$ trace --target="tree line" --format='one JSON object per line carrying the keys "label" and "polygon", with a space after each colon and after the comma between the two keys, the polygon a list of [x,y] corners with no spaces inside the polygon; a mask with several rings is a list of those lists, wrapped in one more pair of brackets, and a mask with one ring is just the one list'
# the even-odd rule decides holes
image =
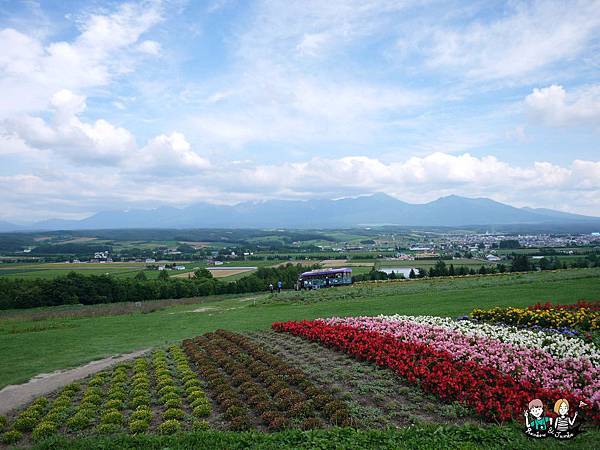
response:
{"label": "tree line", "polygon": [[179,279],[169,278],[167,273],[156,280],[147,280],[141,271],[135,278],[120,278],[107,275],[86,275],[75,272],[52,279],[19,279],[0,277],[0,309],[25,308],[79,304],[87,305],[104,303],[133,302],[149,300],[170,299],[205,296],[219,294],[232,294],[265,291],[270,283],[275,284],[281,279],[284,289],[293,289],[300,273],[309,269],[299,265],[288,264],[277,268],[260,268],[252,274],[232,282],[225,282],[215,279],[207,269],[198,270],[194,279]]}
{"label": "tree line", "polygon": [[[557,257],[545,257],[535,262],[526,255],[512,254],[510,261],[510,265],[500,264],[493,266],[482,265],[478,268],[473,267],[461,266],[456,267],[452,264],[448,264],[442,259],[438,260],[435,265],[427,269],[423,268],[411,269],[408,278],[413,279],[417,278],[474,275],[480,275],[511,272],[525,272],[539,270],[550,270],[574,268],[600,267],[600,256],[594,254],[590,255],[585,258],[581,258],[568,264],[560,261]],[[353,282],[395,279],[402,279],[406,278],[403,273],[396,273],[392,272],[388,274],[374,268],[366,274],[352,276]]]}

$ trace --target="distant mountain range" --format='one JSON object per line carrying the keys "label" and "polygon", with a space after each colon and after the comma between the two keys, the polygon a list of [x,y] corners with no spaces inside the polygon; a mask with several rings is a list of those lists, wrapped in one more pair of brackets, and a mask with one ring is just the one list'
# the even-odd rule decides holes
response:
{"label": "distant mountain range", "polygon": [[0,231],[67,230],[141,228],[327,228],[388,225],[405,226],[430,226],[453,227],[480,225],[539,224],[587,224],[600,228],[600,218],[567,213],[543,208],[517,208],[485,198],[468,198],[452,195],[424,204],[411,204],[381,193],[368,196],[335,200],[327,200],[246,202],[231,206],[198,203],[184,208],[162,207],[150,210],[103,211],[81,220],[69,220],[51,219],[23,226],[0,222]]}

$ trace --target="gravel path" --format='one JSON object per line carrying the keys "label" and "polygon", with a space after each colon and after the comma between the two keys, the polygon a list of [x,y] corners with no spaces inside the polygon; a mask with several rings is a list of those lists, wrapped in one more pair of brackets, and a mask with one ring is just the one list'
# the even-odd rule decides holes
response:
{"label": "gravel path", "polygon": [[41,374],[36,376],[27,382],[19,385],[9,385],[0,390],[0,414],[5,414],[10,411],[25,405],[34,399],[39,396],[48,394],[66,385],[117,363],[138,357],[149,351],[149,349],[145,349],[134,352],[106,358],[99,360],[93,361],[85,365],[73,369],[57,371],[47,374]]}

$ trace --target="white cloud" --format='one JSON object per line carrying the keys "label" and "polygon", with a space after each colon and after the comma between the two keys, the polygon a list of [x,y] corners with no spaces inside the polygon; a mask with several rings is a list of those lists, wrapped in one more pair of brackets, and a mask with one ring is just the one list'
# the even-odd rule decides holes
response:
{"label": "white cloud", "polygon": [[540,89],[536,88],[524,99],[527,111],[533,120],[538,121],[546,125],[559,127],[566,126],[594,125],[597,129],[600,125],[600,85],[595,85],[579,89],[572,93],[568,93],[561,85],[553,85]]}
{"label": "white cloud", "polygon": [[[97,14],[88,15],[80,23],[80,33],[72,42],[60,41],[45,44],[39,39],[10,28],[0,29],[0,96],[4,99],[0,104],[0,117],[9,117],[18,114],[42,110],[47,106],[47,100],[51,94],[62,89],[78,91],[88,88],[107,85],[116,77],[124,73],[130,72],[136,63],[133,45],[137,43],[141,35],[162,19],[160,2],[153,1],[134,4],[127,3],[121,4],[115,12],[107,15]],[[158,50],[157,44],[142,44],[138,51]]]}
{"label": "white cloud", "polygon": [[318,53],[320,48],[326,43],[329,38],[326,33],[306,33],[302,38],[301,42],[297,45],[296,49],[301,55],[316,56]]}
{"label": "white cloud", "polygon": [[[476,157],[467,153],[456,155],[439,152],[395,162],[387,162],[364,156],[354,156],[335,159],[316,158],[296,163],[253,165],[249,162],[211,166],[191,150],[191,146],[180,133],[154,137],[129,163],[133,165],[107,171],[97,167],[93,177],[73,171],[47,171],[42,174],[24,174],[0,177],[0,190],[11,190],[3,199],[4,219],[10,219],[8,212],[20,211],[26,217],[41,214],[36,205],[46,212],[51,204],[54,211],[51,215],[71,214],[84,203],[89,210],[137,207],[154,207],[158,204],[184,205],[199,201],[209,201],[217,203],[284,198],[337,198],[374,192],[385,192],[403,200],[417,203],[429,201],[450,193],[474,197],[488,197],[517,206],[553,207],[580,213],[600,215],[600,161],[574,160],[570,165],[562,166],[541,161],[525,166],[514,166],[493,156]],[[183,176],[172,176],[171,168]],[[136,161],[139,170],[131,172]]]}
{"label": "white cloud", "polygon": [[121,127],[115,126],[103,119],[99,119],[92,123],[82,122],[78,116],[86,109],[85,97],[77,95],[68,90],[64,89],[53,95],[50,102],[54,112],[52,124],[49,124],[39,117],[25,116],[5,121],[4,127],[10,132],[14,133],[29,146],[53,151],[56,154],[64,157],[73,162],[84,164],[116,164],[129,157],[135,148],[135,139],[129,131]]}
{"label": "white cloud", "polygon": [[144,41],[138,45],[138,49],[142,52],[150,55],[155,56],[159,55],[161,51],[161,47],[159,43],[155,41],[151,40],[146,40]]}
{"label": "white cloud", "polygon": [[129,172],[151,171],[170,175],[206,169],[210,165],[207,159],[203,158],[193,151],[183,134],[174,132],[169,135],[162,134],[152,139],[142,148],[137,147],[134,136],[127,129],[113,125],[102,118],[90,123],[81,120],[79,116],[86,108],[86,98],[63,89],[52,96],[51,102],[54,112],[51,124],[39,117],[25,116],[4,122],[5,131],[13,140],[17,138],[30,147],[47,150],[74,164],[120,166]]}
{"label": "white cloud", "polygon": [[[429,67],[451,67],[472,78],[489,80],[494,79],[522,77],[560,61],[569,61],[579,54],[599,36],[600,24],[600,3],[596,1],[574,1],[568,2],[546,1],[536,1],[528,3],[516,2],[510,4],[504,15],[499,15],[488,21],[467,22],[465,26],[447,28],[435,26],[407,39],[413,44],[402,43],[403,48],[414,46],[426,46],[428,55],[425,60]],[[433,34],[432,42],[428,42],[426,33]]]}
{"label": "white cloud", "polygon": [[143,172],[150,171],[164,175],[183,174],[193,174],[211,167],[209,161],[194,152],[183,134],[174,132],[169,135],[160,135],[152,139],[140,150],[138,155],[129,161],[129,168],[136,172],[143,171]]}

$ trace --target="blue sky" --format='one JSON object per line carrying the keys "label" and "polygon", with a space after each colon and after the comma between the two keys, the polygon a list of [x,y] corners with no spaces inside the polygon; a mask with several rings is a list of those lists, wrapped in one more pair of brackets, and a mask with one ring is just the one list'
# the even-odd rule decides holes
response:
{"label": "blue sky", "polygon": [[0,0],[0,208],[0,220],[23,222],[51,217],[80,218],[100,210],[190,205],[195,202],[232,203],[246,200],[332,198],[383,192],[418,204],[451,194],[489,198],[519,206],[545,207],[600,216],[600,1],[327,1],[204,1],[77,2]]}

